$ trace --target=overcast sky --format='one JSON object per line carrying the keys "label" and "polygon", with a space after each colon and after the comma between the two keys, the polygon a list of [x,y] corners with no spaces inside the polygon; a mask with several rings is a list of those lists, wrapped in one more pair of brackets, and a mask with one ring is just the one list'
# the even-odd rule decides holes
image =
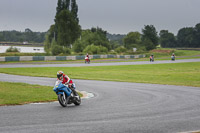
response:
{"label": "overcast sky", "polygon": [[[168,30],[176,35],[179,29],[185,27],[194,27],[198,23],[200,23],[200,0],[76,0],[79,8],[79,18],[82,29],[89,29],[92,27],[100,27],[110,33],[121,34],[126,34],[132,31],[137,31],[141,32],[145,25],[154,25],[158,33],[163,29]],[[29,28],[33,31],[39,31],[43,32],[49,29],[50,25],[54,24],[54,19],[56,11],[57,0],[0,0],[0,31],[5,30],[11,30],[24,31],[26,27]]]}

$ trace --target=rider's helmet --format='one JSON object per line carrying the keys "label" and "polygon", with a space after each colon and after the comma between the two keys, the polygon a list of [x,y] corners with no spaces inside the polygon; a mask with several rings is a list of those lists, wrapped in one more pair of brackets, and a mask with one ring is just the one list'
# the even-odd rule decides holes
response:
{"label": "rider's helmet", "polygon": [[63,78],[63,71],[58,71],[57,74],[57,78],[60,80],[64,79]]}

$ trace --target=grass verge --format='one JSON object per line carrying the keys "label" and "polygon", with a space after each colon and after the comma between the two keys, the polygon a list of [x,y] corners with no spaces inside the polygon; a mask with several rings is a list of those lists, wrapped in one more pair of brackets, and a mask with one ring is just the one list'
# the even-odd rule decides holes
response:
{"label": "grass verge", "polygon": [[[16,83],[4,82],[0,82],[0,106],[7,105],[20,105],[29,103],[40,102],[48,102],[57,101],[57,96],[53,90],[53,87],[47,86],[33,85],[22,83]],[[80,95],[82,98],[82,94],[78,92]]]}
{"label": "grass verge", "polygon": [[48,102],[57,100],[56,94],[53,92],[52,87],[47,86],[31,85],[23,83],[16,83],[4,82],[0,82],[0,105],[19,105],[28,103],[39,102]]}
{"label": "grass verge", "polygon": [[73,79],[78,79],[97,80],[112,81],[133,82],[142,83],[163,84],[176,85],[189,86],[200,87],[200,62],[195,62],[191,63],[185,63],[163,64],[158,64],[138,65],[116,66],[107,66],[85,67],[61,67],[55,68],[57,67],[45,68],[0,68],[0,73],[3,73],[19,75],[33,76],[46,77],[56,77],[56,72],[60,70],[64,71],[67,74]]}

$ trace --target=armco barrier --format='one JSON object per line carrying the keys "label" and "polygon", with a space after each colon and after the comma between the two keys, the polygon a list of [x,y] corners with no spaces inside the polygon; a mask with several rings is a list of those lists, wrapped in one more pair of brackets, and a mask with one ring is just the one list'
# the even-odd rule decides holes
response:
{"label": "armco barrier", "polygon": [[0,57],[0,62],[4,62],[5,61],[5,57]]}
{"label": "armco barrier", "polygon": [[6,62],[11,61],[19,61],[20,57],[19,59],[19,56],[15,56],[13,57],[5,57],[5,60]]}
{"label": "armco barrier", "polygon": [[56,56],[45,56],[45,61],[52,61],[56,60]]}
{"label": "armco barrier", "polygon": [[[68,60],[84,60],[85,56],[83,55],[81,56],[15,56],[9,57],[11,56],[5,57],[0,57],[0,62],[3,62],[7,61],[5,62],[14,61],[57,61],[61,60],[59,61]],[[90,59],[95,59],[112,58],[129,59],[139,58],[143,58],[147,55],[90,55]]]}
{"label": "armco barrier", "polygon": [[20,61],[29,61],[33,59],[33,56],[20,56]]}
{"label": "armco barrier", "polygon": [[45,57],[43,56],[33,56],[33,59],[31,60],[36,61],[44,61],[45,59]]}
{"label": "armco barrier", "polygon": [[66,56],[56,56],[56,60],[66,60]]}

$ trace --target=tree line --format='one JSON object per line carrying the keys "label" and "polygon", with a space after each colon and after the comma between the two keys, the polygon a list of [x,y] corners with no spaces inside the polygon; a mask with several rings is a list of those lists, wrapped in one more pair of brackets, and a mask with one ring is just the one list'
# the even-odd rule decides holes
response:
{"label": "tree line", "polygon": [[43,33],[37,32],[33,32],[29,29],[26,29],[25,32],[10,31],[6,31],[0,32],[0,41],[8,41],[21,42],[25,41],[32,42],[44,42],[44,47],[46,52],[53,55],[71,54],[71,52],[82,54],[88,53],[91,54],[100,54],[109,52],[114,54],[117,53],[129,53],[133,52],[133,48],[137,48],[138,52],[148,51],[156,48],[159,44],[164,48],[187,47],[200,47],[200,23],[193,27],[189,27],[183,28],[179,30],[176,36],[172,33],[167,30],[161,30],[159,34],[156,29],[153,25],[145,25],[141,33],[137,32],[129,32],[127,35],[111,34],[99,27],[93,27],[90,29],[83,30],[79,24],[78,11],[78,6],[75,0],[58,0],[57,4],[55,18],[54,20],[55,24],[51,25],[48,31]]}
{"label": "tree line", "polygon": [[169,32],[168,30],[161,30],[159,36],[160,34],[160,43],[162,47],[167,48],[183,47],[190,48],[199,48],[200,46],[200,23],[199,23],[194,26],[196,27],[188,27],[182,28],[178,31],[177,36],[174,36],[174,34]]}
{"label": "tree line", "polygon": [[0,42],[22,42],[37,43],[43,43],[45,39],[45,36],[46,32],[33,32],[31,29],[27,28],[24,32],[16,31],[15,30],[9,31],[0,31]]}
{"label": "tree line", "polygon": [[81,26],[79,25],[78,10],[78,6],[76,2],[76,0],[58,0],[57,5],[55,19],[54,18],[55,24],[51,25],[51,26],[46,35],[45,44],[45,50],[47,53],[51,53],[55,55],[61,53],[66,54],[70,54],[70,49],[75,41],[76,40],[80,37],[81,33]]}

